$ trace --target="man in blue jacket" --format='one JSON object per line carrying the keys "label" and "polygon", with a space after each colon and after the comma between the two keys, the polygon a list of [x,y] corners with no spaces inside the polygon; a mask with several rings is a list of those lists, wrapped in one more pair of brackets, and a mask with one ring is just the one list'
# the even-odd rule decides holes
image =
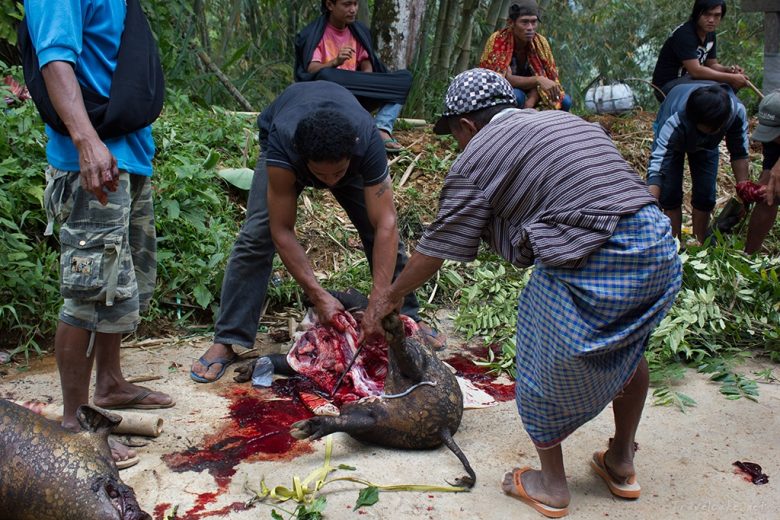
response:
{"label": "man in blue jacket", "polygon": [[[61,258],[61,292],[64,298],[55,339],[55,352],[62,385],[64,408],[62,426],[71,430],[81,429],[75,415],[78,406],[88,403],[92,364],[96,361],[97,375],[93,403],[104,408],[167,408],[175,404],[169,395],[134,385],[124,379],[120,364],[121,335],[134,331],[140,320],[140,313],[148,307],[156,280],[156,242],[150,176],[154,149],[150,125],[124,134],[106,138],[85,109],[85,88],[103,98],[110,98],[121,47],[151,35],[137,0],[25,0],[26,25],[52,107],[64,126],[57,132],[47,120],[47,183],[44,200],[49,218],[48,235],[56,221],[60,226]],[[118,467],[125,467],[139,461],[133,452],[117,442],[110,445]],[[122,33],[131,19],[138,23],[125,42]],[[46,121],[39,99],[34,99]],[[156,59],[156,47],[150,47]]]}
{"label": "man in blue jacket", "polygon": [[719,156],[718,145],[725,137],[731,160],[731,165],[737,182],[747,181],[749,176],[748,131],[746,110],[728,86],[709,82],[698,82],[678,85],[671,90],[660,107],[654,126],[654,140],[646,179],[651,192],[658,199],[666,215],[670,218],[674,236],[680,237],[682,219],[683,179],[684,160],[687,155],[692,181],[691,203],[694,236],[702,243],[705,239],[711,213],[715,205]]}

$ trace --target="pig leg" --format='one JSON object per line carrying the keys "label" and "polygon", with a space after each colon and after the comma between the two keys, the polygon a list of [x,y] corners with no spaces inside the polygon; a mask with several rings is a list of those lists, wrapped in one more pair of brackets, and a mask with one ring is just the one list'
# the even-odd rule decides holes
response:
{"label": "pig leg", "polygon": [[344,432],[351,435],[360,435],[361,433],[373,430],[376,426],[377,420],[375,415],[365,406],[360,406],[349,410],[336,417],[328,416],[319,416],[309,419],[297,422],[291,425],[290,435],[297,439],[307,439],[315,440],[335,432]]}
{"label": "pig leg", "polygon": [[440,436],[445,445],[453,452],[463,465],[468,475],[456,479],[455,485],[470,488],[474,486],[476,479],[476,475],[464,453],[455,442],[448,428],[443,428],[440,432]]}

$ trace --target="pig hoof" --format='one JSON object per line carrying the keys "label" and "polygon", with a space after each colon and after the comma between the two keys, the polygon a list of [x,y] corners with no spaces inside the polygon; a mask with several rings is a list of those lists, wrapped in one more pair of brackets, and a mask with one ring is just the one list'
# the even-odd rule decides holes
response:
{"label": "pig hoof", "polygon": [[300,440],[310,438],[313,440],[317,439],[323,436],[326,432],[321,431],[321,422],[317,416],[313,418],[299,421],[291,425],[290,434],[293,438]]}
{"label": "pig hoof", "polygon": [[467,488],[469,489],[473,487],[475,483],[475,479],[470,476],[466,475],[456,479],[454,483],[448,483],[453,486]]}

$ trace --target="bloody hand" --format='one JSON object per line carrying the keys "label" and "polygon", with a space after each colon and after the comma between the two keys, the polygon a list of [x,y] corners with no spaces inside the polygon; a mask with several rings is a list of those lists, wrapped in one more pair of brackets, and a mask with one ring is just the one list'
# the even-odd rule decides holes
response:
{"label": "bloody hand", "polygon": [[744,204],[763,201],[765,197],[766,186],[750,181],[744,181],[736,184],[735,188],[738,196]]}

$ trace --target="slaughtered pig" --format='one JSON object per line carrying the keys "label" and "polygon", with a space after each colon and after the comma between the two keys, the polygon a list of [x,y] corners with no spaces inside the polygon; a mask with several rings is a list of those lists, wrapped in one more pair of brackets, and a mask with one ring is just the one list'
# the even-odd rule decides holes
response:
{"label": "slaughtered pig", "polygon": [[107,440],[110,432],[122,419],[118,416],[90,406],[81,406],[76,414],[84,431],[73,433],[25,408],[0,398],[0,519],[27,520],[151,520],[151,516],[141,510],[132,489],[123,483],[114,464]]}

